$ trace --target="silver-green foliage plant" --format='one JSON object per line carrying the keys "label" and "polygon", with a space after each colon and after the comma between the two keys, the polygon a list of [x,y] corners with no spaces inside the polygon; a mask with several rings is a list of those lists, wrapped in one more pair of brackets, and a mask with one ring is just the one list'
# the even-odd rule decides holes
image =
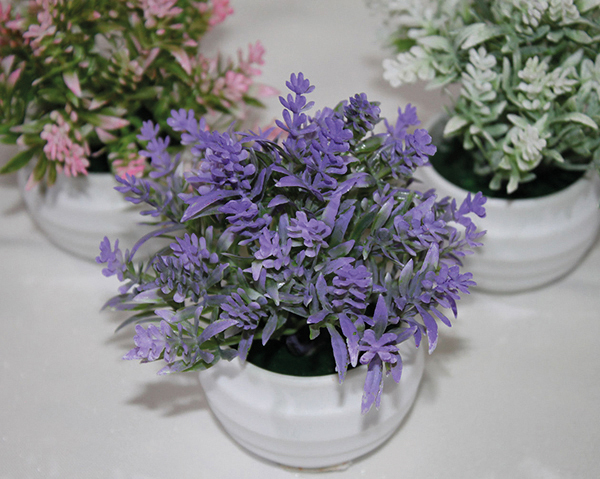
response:
{"label": "silver-green foliage plant", "polygon": [[584,170],[593,166],[600,169],[600,135],[598,129],[600,118],[600,0],[425,0],[383,1],[371,0],[385,10],[396,58],[384,60],[384,76],[394,87],[420,80],[428,81],[428,88],[444,87],[457,82],[461,86],[444,131],[445,137],[461,137],[464,148],[473,152],[475,173],[491,176],[490,188],[497,190],[505,185],[509,194],[517,190],[519,184],[536,179],[536,169],[549,167],[559,169]]}

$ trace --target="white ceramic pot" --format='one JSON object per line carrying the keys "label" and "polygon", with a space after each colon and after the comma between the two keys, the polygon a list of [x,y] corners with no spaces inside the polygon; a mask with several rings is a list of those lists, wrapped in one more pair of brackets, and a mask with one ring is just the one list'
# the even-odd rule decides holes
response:
{"label": "white ceramic pot", "polygon": [[[600,180],[597,174],[590,172],[569,187],[556,193],[538,198],[509,200],[489,197],[485,205],[487,217],[476,221],[480,230],[488,230],[483,239],[484,246],[464,260],[465,270],[473,273],[478,288],[489,292],[514,293],[542,286],[561,278],[577,266],[596,240],[600,226]],[[467,191],[446,180],[432,167],[419,168],[416,177],[424,181],[425,189],[436,188],[438,197],[450,196],[455,198],[459,204],[467,195]]]}
{"label": "white ceramic pot", "polygon": [[271,372],[247,363],[242,365],[237,359],[231,362],[222,361],[200,374],[200,380],[213,413],[233,439],[250,451],[261,457],[282,465],[297,468],[318,468],[345,467],[353,460],[375,449],[390,437],[398,428],[414,401],[424,368],[424,348],[415,348],[414,341],[399,344],[404,363],[403,376],[397,385],[390,376],[386,378],[379,411],[373,408],[365,415],[361,415],[361,401],[366,369],[362,367],[349,371],[343,384],[339,384],[337,375],[313,377],[296,377]]}
{"label": "white ceramic pot", "polygon": [[144,219],[139,214],[140,208],[126,201],[121,193],[115,191],[114,187],[118,185],[112,174],[106,173],[91,173],[87,176],[69,177],[58,175],[56,183],[50,187],[39,184],[28,190],[25,186],[29,175],[29,170],[25,168],[19,171],[19,182],[28,211],[37,225],[55,245],[77,256],[93,261],[99,253],[99,244],[106,235],[112,242],[119,238],[119,246],[122,250],[132,248],[136,241],[152,229],[148,226],[138,224]]}

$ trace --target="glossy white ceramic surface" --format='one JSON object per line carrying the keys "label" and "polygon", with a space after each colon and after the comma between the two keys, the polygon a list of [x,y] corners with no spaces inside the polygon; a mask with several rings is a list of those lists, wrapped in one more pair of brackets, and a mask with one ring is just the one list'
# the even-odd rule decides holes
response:
{"label": "glossy white ceramic surface", "polygon": [[87,176],[69,177],[59,175],[55,184],[49,187],[39,183],[30,189],[26,188],[28,173],[25,169],[19,171],[19,181],[27,209],[37,225],[54,245],[79,257],[92,260],[99,254],[99,246],[104,236],[108,237],[113,245],[115,239],[119,239],[119,245],[122,250],[131,249],[139,238],[151,231],[151,227],[139,224],[146,219],[140,215],[141,208],[125,200],[122,194],[113,189],[118,184],[111,173],[91,173]]}
{"label": "glossy white ceramic surface", "polygon": [[310,377],[289,376],[270,372],[248,363],[242,364],[237,360],[231,362],[221,361],[207,371],[202,371],[199,377],[212,411],[226,430],[238,443],[259,456],[283,465],[301,468],[321,468],[344,465],[378,447],[396,431],[412,405],[423,373],[424,363],[424,348],[415,348],[414,341],[410,340],[399,346],[403,359],[403,376],[397,385],[390,376],[386,378],[379,410],[374,407],[365,415],[361,415],[361,401],[366,373],[366,366],[349,371],[343,383],[339,383],[337,375]]}

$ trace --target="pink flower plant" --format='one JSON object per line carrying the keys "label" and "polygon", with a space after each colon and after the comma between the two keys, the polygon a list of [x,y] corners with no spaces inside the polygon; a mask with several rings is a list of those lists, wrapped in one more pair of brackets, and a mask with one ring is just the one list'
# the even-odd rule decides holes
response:
{"label": "pink flower plant", "polygon": [[10,173],[35,160],[30,185],[43,179],[49,184],[53,184],[58,173],[70,176],[84,175],[91,171],[111,171],[120,176],[142,177],[148,170],[147,159],[137,153],[141,147],[136,135],[143,121],[153,121],[162,131],[167,129],[166,120],[171,110],[183,107],[206,119],[210,128],[223,128],[233,121],[246,119],[251,108],[261,105],[260,97],[273,94],[274,89],[254,83],[264,62],[264,48],[260,42],[250,43],[246,54],[240,50],[235,58],[208,57],[201,52],[201,41],[204,34],[225,20],[233,11],[228,0],[136,0],[81,2],[77,0],[31,0],[21,8],[0,6],[0,136],[4,142],[21,144],[22,151],[0,169],[0,173]]}

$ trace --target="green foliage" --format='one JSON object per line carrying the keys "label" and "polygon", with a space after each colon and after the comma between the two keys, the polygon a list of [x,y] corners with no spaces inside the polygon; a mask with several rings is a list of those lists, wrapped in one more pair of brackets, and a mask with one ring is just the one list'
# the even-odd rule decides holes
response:
{"label": "green foliage", "polygon": [[392,33],[390,44],[395,47],[398,56],[384,61],[384,77],[394,86],[426,79],[433,88],[459,82],[460,94],[455,99],[445,131],[445,136],[458,138],[474,158],[474,170],[487,177],[491,187],[513,193],[521,183],[535,179],[537,168],[554,169],[557,175],[563,169],[583,171],[598,164],[600,156],[600,99],[600,2],[592,0],[541,0],[534,2],[522,0],[475,1],[471,0],[408,0],[404,2],[378,2],[386,11],[386,21]]}

